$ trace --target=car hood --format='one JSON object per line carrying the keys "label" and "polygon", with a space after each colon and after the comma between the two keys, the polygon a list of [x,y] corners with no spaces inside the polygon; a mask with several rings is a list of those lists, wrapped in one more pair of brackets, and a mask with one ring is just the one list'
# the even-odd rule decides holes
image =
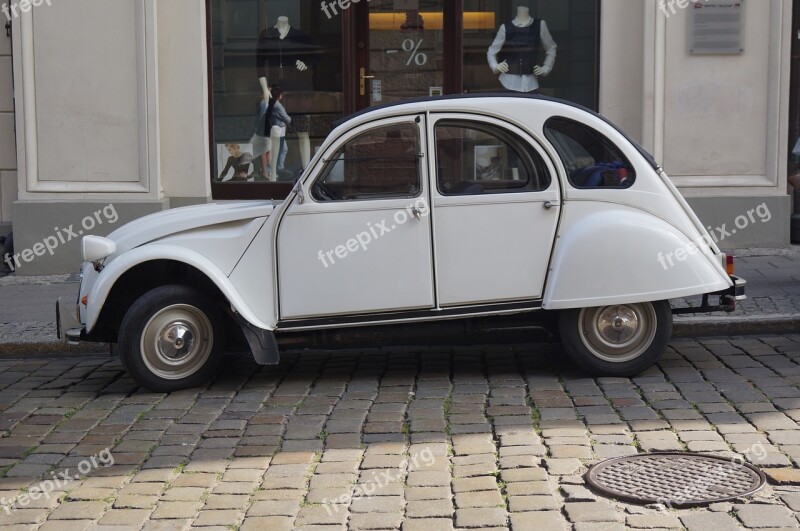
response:
{"label": "car hood", "polygon": [[115,241],[117,248],[115,256],[150,242],[175,234],[190,230],[219,224],[269,216],[277,204],[269,201],[247,201],[245,202],[234,202],[216,203],[178,208],[152,214],[133,221],[121,227],[110,234],[108,238]]}

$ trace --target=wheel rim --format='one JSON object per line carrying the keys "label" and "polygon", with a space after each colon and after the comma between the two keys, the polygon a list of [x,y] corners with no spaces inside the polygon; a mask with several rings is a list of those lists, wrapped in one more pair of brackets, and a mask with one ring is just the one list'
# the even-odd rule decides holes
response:
{"label": "wheel rim", "polygon": [[158,311],[145,325],[140,345],[144,363],[152,373],[164,379],[175,380],[188,377],[200,370],[211,356],[214,340],[213,328],[209,319],[201,310],[189,305],[173,305]]}
{"label": "wheel rim", "polygon": [[651,346],[657,331],[657,320],[654,307],[649,303],[628,305],[620,305],[582,309],[579,320],[580,335],[584,344],[593,355],[602,360],[613,363],[622,363],[630,361],[642,355]]}

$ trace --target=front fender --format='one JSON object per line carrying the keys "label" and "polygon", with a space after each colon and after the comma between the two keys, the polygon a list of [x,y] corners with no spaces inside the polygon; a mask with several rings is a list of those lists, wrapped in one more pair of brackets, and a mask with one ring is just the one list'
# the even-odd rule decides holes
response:
{"label": "front fender", "polygon": [[700,234],[694,235],[695,242],[667,222],[655,216],[626,206],[603,203],[574,201],[566,204],[564,217],[555,249],[543,303],[545,309],[567,309],[664,300],[716,292],[729,288],[732,284],[721,268],[697,247],[705,245]]}
{"label": "front fender", "polygon": [[195,251],[168,245],[158,244],[151,244],[128,251],[114,260],[97,276],[96,281],[89,292],[85,324],[87,333],[91,333],[96,325],[102,308],[116,282],[128,271],[137,265],[156,260],[170,260],[187,264],[197,269],[207,276],[220,290],[230,303],[236,312],[253,325],[266,330],[270,330],[274,328],[259,320],[246,303],[241,295],[228,278],[212,261]]}

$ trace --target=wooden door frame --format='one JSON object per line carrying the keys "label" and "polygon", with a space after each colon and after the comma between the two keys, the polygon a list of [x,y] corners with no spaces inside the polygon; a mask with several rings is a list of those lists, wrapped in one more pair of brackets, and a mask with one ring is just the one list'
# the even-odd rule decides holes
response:
{"label": "wooden door frame", "polygon": [[[370,73],[369,56],[369,3],[363,2],[354,5],[344,13],[343,44],[345,52],[344,65],[345,116],[358,111],[369,106],[370,91],[368,89],[362,97],[359,90],[360,68],[365,68],[367,73]],[[444,94],[457,94],[463,92],[463,19],[464,7],[462,1],[443,0],[444,78]]]}

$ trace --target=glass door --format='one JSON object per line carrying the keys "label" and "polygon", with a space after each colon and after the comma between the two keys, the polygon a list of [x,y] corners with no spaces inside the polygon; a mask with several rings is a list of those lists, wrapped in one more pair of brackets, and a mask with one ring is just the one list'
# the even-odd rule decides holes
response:
{"label": "glass door", "polygon": [[358,77],[356,85],[356,105],[359,109],[407,99],[445,94],[446,90],[445,64],[446,58],[444,0],[372,0],[357,6],[362,9],[357,25],[357,61],[355,73]]}

